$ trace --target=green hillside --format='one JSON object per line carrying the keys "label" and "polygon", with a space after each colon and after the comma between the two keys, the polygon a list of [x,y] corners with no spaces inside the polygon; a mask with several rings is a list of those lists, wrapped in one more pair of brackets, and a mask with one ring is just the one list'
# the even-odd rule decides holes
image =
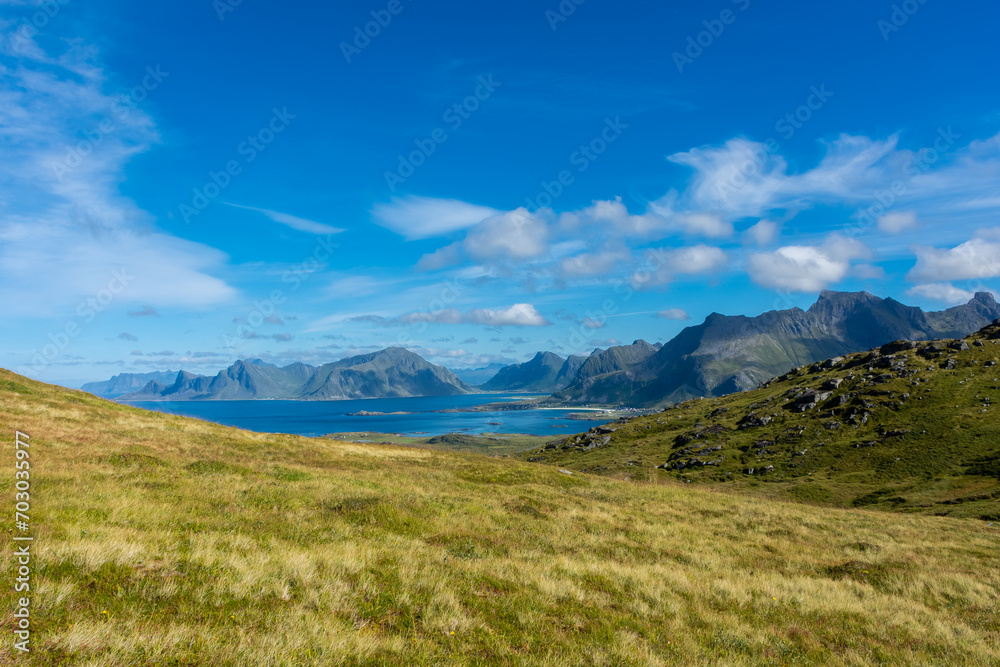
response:
{"label": "green hillside", "polygon": [[14,510],[14,429],[30,434],[32,563],[31,655],[13,655],[15,559],[3,559],[0,613],[7,637],[0,645],[0,664],[121,666],[422,665],[667,665],[680,664],[987,665],[1000,663],[1000,571],[997,566],[997,529],[979,521],[821,508],[716,492],[691,484],[640,484],[562,471],[556,467],[450,452],[255,433],[123,406],[0,371],[0,416],[9,429],[0,492]]}
{"label": "green hillside", "polygon": [[798,368],[751,391],[714,399],[695,399],[648,416],[626,419],[557,441],[520,455],[529,461],[548,463],[578,471],[656,482],[677,481],[806,502],[845,507],[864,507],[1000,520],[1000,404],[1000,339],[1000,326],[993,325],[963,340],[890,344],[878,349]]}

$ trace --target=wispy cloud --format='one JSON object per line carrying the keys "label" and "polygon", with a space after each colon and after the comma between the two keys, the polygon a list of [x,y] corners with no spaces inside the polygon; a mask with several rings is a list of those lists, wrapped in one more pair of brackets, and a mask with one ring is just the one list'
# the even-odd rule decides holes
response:
{"label": "wispy cloud", "polygon": [[527,327],[550,326],[551,322],[546,319],[531,304],[521,303],[502,309],[476,309],[464,313],[454,308],[450,308],[438,311],[413,313],[401,316],[398,320],[405,324],[423,322],[445,324],[474,324],[492,327],[504,327],[508,326]]}
{"label": "wispy cloud", "polygon": [[[21,35],[3,42],[10,66],[0,68],[0,136],[4,136],[4,152],[0,167],[0,199],[6,204],[0,218],[0,299],[7,312],[45,314],[76,304],[106,288],[112,272],[123,268],[135,278],[116,296],[118,302],[196,307],[223,302],[235,295],[235,289],[211,274],[223,267],[228,258],[218,250],[154,230],[152,218],[118,190],[128,161],[160,140],[151,117],[138,108],[123,114],[120,97],[105,92],[105,79],[94,50],[76,41],[53,55]],[[101,135],[101,141],[81,140],[81,130]]]}
{"label": "wispy cloud", "polygon": [[374,221],[381,226],[385,227],[410,240],[424,239],[443,235],[459,230],[471,227],[501,212],[491,208],[452,199],[438,199],[415,196],[393,197],[390,202],[376,204],[371,211]]}
{"label": "wispy cloud", "polygon": [[288,214],[266,209],[226,202],[229,206],[257,212],[262,214],[273,221],[299,231],[319,235],[330,235],[342,233],[345,229]]}

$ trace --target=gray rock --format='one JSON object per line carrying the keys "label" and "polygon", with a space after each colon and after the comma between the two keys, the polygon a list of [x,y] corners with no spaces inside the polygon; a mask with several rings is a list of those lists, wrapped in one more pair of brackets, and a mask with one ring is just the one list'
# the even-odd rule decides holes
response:
{"label": "gray rock", "polygon": [[917,345],[914,341],[906,340],[898,340],[881,346],[879,349],[880,353],[884,355],[889,355],[913,349],[917,347]]}
{"label": "gray rock", "polygon": [[762,427],[768,425],[772,420],[771,416],[764,415],[759,415],[755,412],[750,412],[738,422],[738,429],[743,430],[750,428]]}
{"label": "gray rock", "polygon": [[822,364],[822,368],[827,369],[831,369],[840,365],[844,360],[844,358],[839,356],[827,360]]}

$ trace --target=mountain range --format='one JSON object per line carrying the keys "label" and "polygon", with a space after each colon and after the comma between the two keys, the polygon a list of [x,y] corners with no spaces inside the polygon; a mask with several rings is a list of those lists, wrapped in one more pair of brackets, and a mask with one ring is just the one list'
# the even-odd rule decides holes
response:
{"label": "mountain range", "polygon": [[1000,319],[973,334],[952,340],[921,341],[897,340],[867,350],[797,367],[749,391],[682,402],[648,414],[630,415],[513,456],[574,473],[583,472],[655,483],[662,481],[701,484],[755,496],[845,507],[858,507],[1000,521],[1000,421],[995,403],[1000,365]]}
{"label": "mountain range", "polygon": [[[629,345],[594,350],[591,355],[564,358],[552,352],[539,352],[529,361],[502,367],[479,387],[484,391],[549,393],[551,404],[624,404],[636,407],[661,406],[700,396],[718,396],[748,390],[794,367],[875,347],[894,340],[924,340],[963,337],[1000,318],[1000,306],[990,293],[978,292],[969,303],[939,312],[929,312],[866,293],[826,292],[807,310],[796,308],[751,317],[710,314],[702,324],[686,328],[666,344],[652,344],[640,339]],[[175,374],[117,375],[108,382],[85,385],[84,389],[105,397],[127,400],[204,400],[297,399],[326,400],[461,394],[473,389],[453,372],[402,348],[391,348],[316,367],[298,363],[280,368],[257,359],[238,362],[212,378],[181,371]],[[485,377],[484,369],[476,369],[476,379]]]}
{"label": "mountain range", "polygon": [[625,368],[578,378],[570,386],[554,393],[553,400],[570,404],[595,403],[622,403],[634,406],[659,406],[701,396],[718,396],[747,390],[794,367],[875,347],[893,340],[923,340],[964,337],[1000,318],[1000,306],[990,293],[980,292],[967,304],[939,312],[929,312],[866,293],[826,292],[806,312],[798,308],[768,312],[756,317],[729,316],[713,313],[700,325],[687,328],[663,347]]}
{"label": "mountain range", "polygon": [[546,393],[551,393],[567,386],[573,382],[581,367],[589,358],[581,356],[572,356],[566,359],[552,352],[538,352],[532,360],[521,364],[514,364],[502,368],[487,382],[480,387],[485,391],[520,391]]}
{"label": "mountain range", "polygon": [[170,381],[150,380],[141,390],[117,396],[122,401],[244,400],[275,399],[332,400],[419,396],[443,396],[467,393],[472,389],[447,369],[431,364],[418,355],[402,348],[389,348],[378,352],[352,357],[318,367],[296,363],[281,368],[257,359],[239,361],[213,377],[180,371]]}
{"label": "mountain range", "polygon": [[148,373],[137,374],[133,373],[124,373],[114,376],[110,380],[99,382],[93,382],[85,384],[81,387],[82,390],[102,397],[111,399],[141,390],[153,381],[163,384],[171,383],[177,375],[177,371],[157,371]]}

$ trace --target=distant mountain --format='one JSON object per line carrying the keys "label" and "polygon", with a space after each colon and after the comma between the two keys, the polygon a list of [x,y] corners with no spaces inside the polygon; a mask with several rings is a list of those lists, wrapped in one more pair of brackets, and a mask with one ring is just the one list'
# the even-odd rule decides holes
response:
{"label": "distant mountain", "polygon": [[624,371],[647,359],[660,349],[661,345],[652,345],[643,340],[637,340],[632,345],[611,347],[606,350],[597,349],[585,360],[578,371],[574,381],[580,383],[597,376],[618,371]]}
{"label": "distant mountain", "polygon": [[580,369],[589,357],[572,355],[567,358],[556,377],[554,383],[555,387],[552,391],[557,391],[568,386],[573,383]]}
{"label": "distant mountain", "polygon": [[122,401],[149,401],[295,399],[327,400],[463,394],[471,389],[449,370],[429,363],[418,355],[401,348],[390,348],[376,353],[353,357],[319,367],[296,363],[281,368],[255,360],[239,361],[214,377],[197,375],[183,371],[178,372],[171,380],[155,379],[148,382],[141,390],[119,396]]}
{"label": "distant mountain", "polygon": [[155,372],[137,374],[131,373],[124,373],[114,376],[109,380],[101,382],[93,382],[85,384],[80,388],[84,391],[91,393],[103,398],[112,399],[141,389],[152,381],[164,384],[172,382],[177,373],[173,371],[159,371]]}
{"label": "distant mountain", "polygon": [[475,386],[479,386],[493,378],[501,369],[505,368],[506,364],[500,363],[494,363],[481,368],[457,369],[451,369],[459,379],[469,385]]}
{"label": "distant mountain", "polygon": [[567,361],[560,356],[550,352],[539,352],[530,361],[520,364],[515,364],[504,367],[491,379],[482,385],[482,389],[490,391],[529,391],[550,393],[563,387],[557,386],[556,380]]}
{"label": "distant mountain", "polygon": [[652,345],[640,339],[631,345],[612,347],[606,350],[596,349],[589,357],[572,356],[567,359],[550,352],[540,352],[528,362],[508,366],[500,370],[497,375],[481,387],[487,391],[528,391],[554,393],[578,382],[584,382],[591,377],[629,368],[653,354],[659,349],[660,345]]}
{"label": "distant mountain", "polygon": [[626,369],[606,370],[601,360],[595,360],[588,376],[584,377],[586,362],[574,384],[555,394],[554,399],[569,403],[624,403],[637,406],[673,403],[699,396],[717,396],[749,389],[796,366],[867,349],[898,339],[917,340],[962,337],[981,328],[1000,316],[1000,306],[989,293],[977,293],[970,303],[940,312],[925,313],[921,309],[864,293],[824,292],[808,311],[797,309],[767,312],[757,317],[710,315],[703,324],[687,328],[653,354]]}
{"label": "distant mountain", "polygon": [[418,355],[402,348],[390,348],[376,353],[354,357],[320,367],[300,391],[302,398],[319,399],[350,399],[380,397],[435,396],[464,394],[472,389],[448,369],[429,363]]}
{"label": "distant mountain", "polygon": [[[749,391],[705,400],[690,400],[647,415],[628,416],[514,455],[532,462],[543,462],[564,470],[639,480],[645,484],[667,481],[708,485],[766,498],[803,501],[812,503],[1000,521],[1000,424],[995,403],[1000,345],[1000,319],[968,336],[930,342],[890,341],[879,347],[800,366]],[[966,311],[918,314],[897,304],[829,294],[812,314],[840,312],[826,324],[853,318],[881,327],[884,334],[899,326],[913,334],[913,324],[948,328],[992,309],[983,295]]]}

